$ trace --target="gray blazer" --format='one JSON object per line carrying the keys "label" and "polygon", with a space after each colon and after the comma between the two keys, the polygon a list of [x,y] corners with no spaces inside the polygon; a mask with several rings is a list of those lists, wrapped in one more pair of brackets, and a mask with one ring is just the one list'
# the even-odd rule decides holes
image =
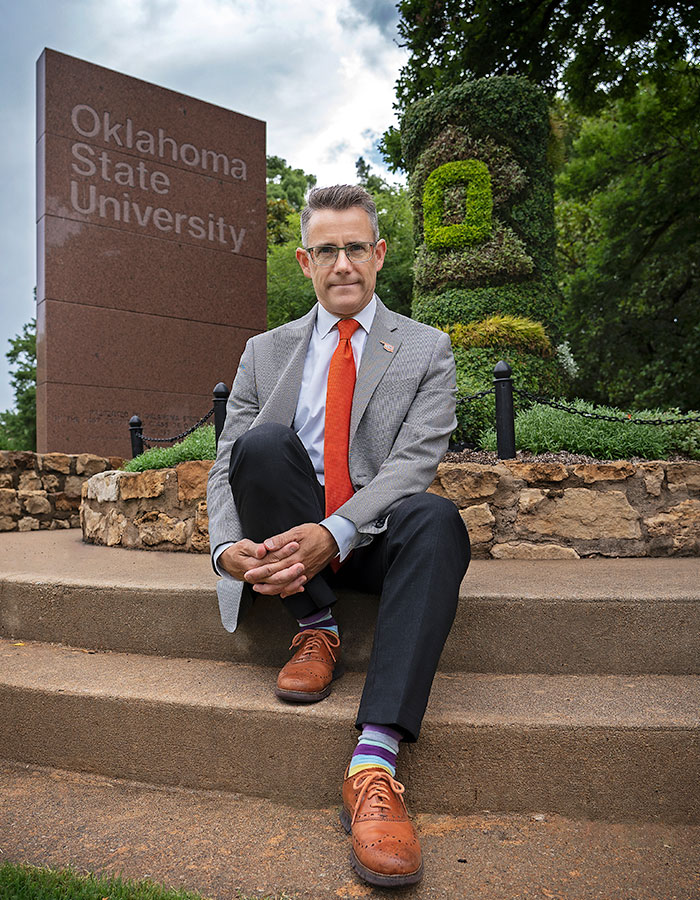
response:
{"label": "gray blazer", "polygon": [[[364,348],[354,392],[350,426],[349,471],[356,492],[336,513],[352,521],[361,534],[370,537],[385,530],[389,513],[402,499],[425,490],[430,484],[456,424],[455,412],[456,394],[455,366],[449,337],[441,331],[390,311],[378,300],[375,317]],[[221,543],[241,540],[243,535],[228,479],[229,460],[234,441],[251,427],[268,422],[291,426],[294,418],[307,349],[316,318],[316,306],[302,318],[251,338],[246,344],[228,401],[225,425],[219,441],[217,457],[209,475],[207,501],[208,505],[210,544],[213,552]],[[220,578],[217,588],[222,623],[228,632],[236,630],[243,583],[230,578]]]}

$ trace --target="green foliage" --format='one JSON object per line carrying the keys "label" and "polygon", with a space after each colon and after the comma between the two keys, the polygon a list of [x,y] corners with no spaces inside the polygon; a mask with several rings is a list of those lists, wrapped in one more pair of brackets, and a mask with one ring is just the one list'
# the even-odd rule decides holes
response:
{"label": "green foliage", "polygon": [[[433,170],[426,181],[423,197],[423,208],[425,243],[430,250],[460,249],[485,240],[491,232],[492,194],[488,167],[481,161],[473,159],[448,162]],[[461,214],[457,222],[446,224],[446,193],[448,188],[464,184]]]}
{"label": "green foliage", "polygon": [[575,391],[594,401],[633,408],[675,406],[685,409],[700,407],[700,219],[700,68],[680,67],[667,80],[662,94],[651,84],[642,84],[634,96],[611,105],[599,118],[581,120],[568,154],[568,160],[557,179],[560,259],[566,303],[565,313],[571,349],[580,369]]}
{"label": "green foliage", "polygon": [[181,889],[173,890],[148,880],[135,881],[117,876],[78,875],[71,867],[59,870],[35,867],[24,864],[18,865],[5,862],[0,865],[0,897],[16,900],[108,900],[200,900],[201,894]]}
{"label": "green foliage", "polygon": [[465,349],[480,347],[504,347],[522,350],[548,358],[554,354],[554,350],[542,324],[524,317],[494,315],[483,320],[464,323],[458,323],[442,328],[450,337],[453,347],[461,347]]}
{"label": "green foliage", "polygon": [[[608,415],[624,420],[615,422],[586,418],[538,404],[516,414],[515,427],[516,448],[536,453],[566,451],[589,455],[599,459],[625,459],[635,457],[650,459],[665,459],[678,452],[700,460],[700,428],[697,424],[657,426],[640,424],[625,419],[629,415],[617,408],[599,407],[579,399],[570,404],[581,412]],[[634,419],[670,419],[678,417],[680,411],[676,410],[646,410],[635,412]],[[496,435],[494,427],[482,433],[480,444],[487,449],[496,450]]]}
{"label": "green foliage", "polygon": [[291,168],[284,159],[277,156],[267,156],[267,198],[275,200],[284,199],[294,211],[300,212],[304,205],[306,194],[317,182],[316,176],[306,173],[300,168]]}
{"label": "green foliage", "polygon": [[558,334],[559,296],[554,289],[547,290],[541,283],[526,281],[522,282],[469,288],[457,288],[425,293],[415,297],[413,304],[413,317],[436,327],[444,324],[481,319],[493,314],[522,316],[525,312],[532,319],[550,323],[548,331],[551,337]]}
{"label": "green foliage", "polygon": [[523,170],[507,147],[495,143],[487,134],[476,140],[462,127],[447,125],[422,153],[410,175],[409,182],[412,206],[416,227],[416,237],[421,241],[423,234],[423,209],[422,202],[426,182],[432,171],[455,159],[478,159],[486,165],[489,173],[493,205],[501,208],[501,212],[527,184],[527,179]]}
{"label": "green foliage", "polygon": [[10,366],[11,377],[10,382],[14,392],[14,408],[0,413],[0,449],[25,450],[36,450],[36,321],[33,319],[23,327],[22,332],[10,340],[11,349],[5,354]]}
{"label": "green foliage", "polygon": [[465,246],[459,250],[437,254],[422,244],[417,251],[414,268],[416,294],[448,287],[474,287],[490,284],[494,285],[505,284],[517,278],[528,276],[533,272],[533,262],[522,241],[511,229],[496,220],[490,239],[480,244]]}
{"label": "green foliage", "polygon": [[305,277],[296,259],[296,250],[300,243],[299,214],[294,212],[289,218],[288,223],[293,237],[286,242],[268,248],[267,267],[267,320],[269,329],[299,318],[311,309],[317,300],[311,280]]}
{"label": "green foliage", "polygon": [[162,447],[158,446],[147,449],[144,453],[125,463],[122,468],[127,471],[138,472],[150,469],[170,468],[181,462],[192,460],[202,460],[215,459],[216,454],[215,435],[215,429],[213,425],[204,425],[180,441],[168,447]]}
{"label": "green foliage", "polygon": [[[550,95],[562,90],[580,109],[591,112],[600,109],[609,98],[630,96],[642,76],[648,73],[656,83],[662,86],[674,61],[697,58],[700,47],[700,10],[697,4],[684,2],[620,4],[619,0],[593,0],[585,5],[576,0],[517,2],[509,0],[399,0],[399,32],[410,54],[397,82],[397,107],[403,111],[414,101],[463,82],[492,76],[521,75],[542,87]],[[382,147],[396,165],[396,144],[386,135]]]}
{"label": "green foliage", "polygon": [[[458,396],[470,395],[493,385],[493,369],[500,360],[505,360],[513,371],[513,384],[544,397],[560,396],[566,390],[566,381],[561,366],[554,364],[554,360],[542,357],[525,350],[511,346],[506,348],[500,347],[485,347],[465,349],[459,347],[453,348],[457,372]],[[458,427],[454,435],[457,440],[478,444],[481,433],[495,422],[495,403],[493,394],[477,400],[459,403],[457,411]],[[516,397],[515,402],[516,409],[524,407],[526,403]]]}

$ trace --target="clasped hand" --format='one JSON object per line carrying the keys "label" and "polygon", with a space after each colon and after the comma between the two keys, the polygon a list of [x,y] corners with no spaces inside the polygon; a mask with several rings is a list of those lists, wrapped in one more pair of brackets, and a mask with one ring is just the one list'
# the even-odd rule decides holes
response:
{"label": "clasped hand", "polygon": [[219,558],[219,565],[236,578],[251,584],[254,591],[268,595],[279,595],[283,598],[304,590],[304,584],[322,570],[339,551],[332,534],[324,526],[314,523],[306,523],[294,527],[283,533],[267,538],[261,545],[244,538],[226,549]]}

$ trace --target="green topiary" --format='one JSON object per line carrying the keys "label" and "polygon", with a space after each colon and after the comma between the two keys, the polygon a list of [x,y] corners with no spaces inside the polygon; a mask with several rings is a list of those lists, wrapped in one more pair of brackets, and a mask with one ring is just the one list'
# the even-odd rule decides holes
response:
{"label": "green topiary", "polygon": [[[485,240],[491,232],[492,200],[490,176],[487,166],[478,160],[470,159],[446,163],[433,171],[427,179],[423,195],[424,230],[426,245],[432,250],[459,249]],[[448,187],[463,184],[465,188],[461,222],[445,224],[445,194]]]}
{"label": "green topiary", "polygon": [[552,357],[555,352],[542,324],[527,318],[508,315],[496,315],[477,321],[453,324],[442,329],[449,335],[453,346],[468,349],[479,347],[497,347],[521,350],[547,358]]}

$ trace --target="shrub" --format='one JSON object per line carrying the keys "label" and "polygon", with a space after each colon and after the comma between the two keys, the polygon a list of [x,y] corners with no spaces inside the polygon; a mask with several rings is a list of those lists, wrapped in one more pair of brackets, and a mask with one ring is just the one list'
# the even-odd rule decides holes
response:
{"label": "shrub", "polygon": [[453,346],[468,349],[480,347],[499,347],[526,351],[547,358],[552,356],[555,352],[542,324],[525,317],[495,315],[479,321],[453,324],[442,329],[449,335]]}
{"label": "shrub", "polygon": [[[458,398],[475,393],[493,385],[493,369],[502,358],[509,364],[514,373],[514,384],[544,397],[561,396],[565,387],[565,378],[560,368],[552,366],[553,361],[511,346],[507,348],[485,347],[465,349],[458,347],[453,348],[456,366]],[[457,413],[458,427],[454,434],[455,440],[478,444],[482,433],[495,423],[495,397],[491,394],[477,400],[458,403]],[[530,403],[515,396],[514,404],[517,412]]]}
{"label": "shrub", "polygon": [[[538,403],[517,413],[515,421],[516,448],[536,453],[565,451],[589,455],[599,459],[624,459],[634,457],[650,459],[665,459],[678,452],[700,460],[700,425],[688,424],[658,426],[641,424],[627,420],[627,413],[617,408],[599,407],[579,399],[570,404],[582,413],[596,413],[621,419],[616,422],[587,418]],[[634,413],[634,419],[673,419],[683,416],[678,410],[646,410]],[[496,428],[490,427],[481,434],[480,443],[485,449],[496,450]]]}
{"label": "shrub", "polygon": [[123,469],[127,471],[138,472],[148,469],[170,468],[181,462],[192,460],[215,459],[216,454],[215,437],[215,429],[213,425],[204,425],[180,441],[168,447],[154,447],[124,464]]}

